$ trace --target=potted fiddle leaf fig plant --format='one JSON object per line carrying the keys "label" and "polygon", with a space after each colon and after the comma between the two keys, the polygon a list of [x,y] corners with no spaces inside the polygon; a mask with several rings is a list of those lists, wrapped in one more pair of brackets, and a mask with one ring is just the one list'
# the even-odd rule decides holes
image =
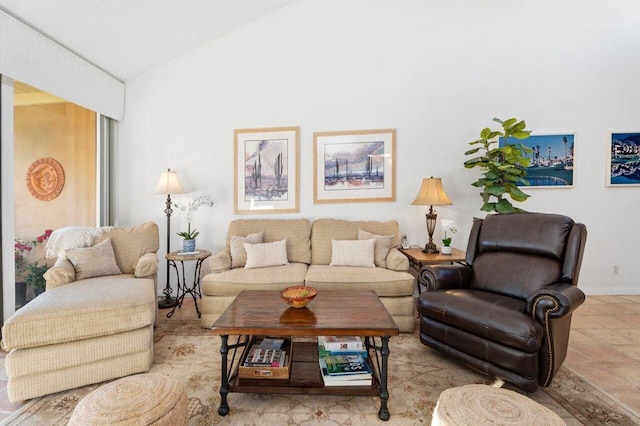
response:
{"label": "potted fiddle leaf fig plant", "polygon": [[[469,143],[475,148],[466,151],[464,155],[480,154],[464,162],[465,168],[472,168],[479,167],[483,175],[476,181],[471,184],[475,187],[482,188],[481,195],[483,202],[481,210],[486,212],[511,213],[524,211],[511,203],[507,196],[513,200],[519,202],[525,201],[529,196],[518,188],[517,183],[526,185],[530,183],[525,179],[526,169],[530,161],[525,154],[533,153],[532,149],[520,143],[510,143],[510,139],[524,140],[530,136],[531,131],[526,129],[526,123],[513,118],[503,121],[496,117],[492,120],[502,125],[502,130],[492,130],[488,127],[483,129],[480,134],[480,139]],[[503,138],[506,143],[499,147],[499,138]]]}

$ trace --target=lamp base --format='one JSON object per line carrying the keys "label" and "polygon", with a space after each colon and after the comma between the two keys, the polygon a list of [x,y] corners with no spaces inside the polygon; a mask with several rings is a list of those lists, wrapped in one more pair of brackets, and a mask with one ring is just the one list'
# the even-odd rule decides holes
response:
{"label": "lamp base", "polygon": [[429,254],[432,254],[439,253],[439,251],[434,243],[427,243],[424,249],[422,249],[422,252]]}
{"label": "lamp base", "polygon": [[177,302],[177,299],[172,297],[164,297],[158,300],[158,308],[160,309],[164,309],[171,308],[175,306]]}

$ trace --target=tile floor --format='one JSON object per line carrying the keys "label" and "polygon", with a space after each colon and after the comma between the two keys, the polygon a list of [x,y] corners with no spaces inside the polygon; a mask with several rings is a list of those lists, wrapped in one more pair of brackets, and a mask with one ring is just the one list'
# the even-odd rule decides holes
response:
{"label": "tile floor", "polygon": [[[586,302],[573,314],[572,329],[568,354],[565,365],[619,400],[633,410],[640,413],[640,295],[634,296],[589,296]],[[8,401],[6,393],[6,376],[4,370],[4,353],[0,351],[0,422],[14,411],[20,408],[22,403],[12,403]],[[175,311],[172,320],[197,318],[192,298],[186,298],[182,308]],[[160,315],[166,315],[169,309],[160,310]]]}

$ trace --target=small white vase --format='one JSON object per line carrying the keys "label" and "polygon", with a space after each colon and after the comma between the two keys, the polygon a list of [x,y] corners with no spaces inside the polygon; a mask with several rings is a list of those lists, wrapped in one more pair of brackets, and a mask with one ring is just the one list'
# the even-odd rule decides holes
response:
{"label": "small white vase", "polygon": [[452,247],[450,246],[442,246],[440,252],[443,254],[452,254]]}

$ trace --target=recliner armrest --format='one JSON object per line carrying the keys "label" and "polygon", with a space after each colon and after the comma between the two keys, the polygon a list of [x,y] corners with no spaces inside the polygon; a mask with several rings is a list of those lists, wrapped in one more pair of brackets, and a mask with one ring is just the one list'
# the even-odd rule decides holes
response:
{"label": "recliner armrest", "polygon": [[54,265],[44,273],[43,277],[46,279],[46,289],[47,291],[52,289],[75,281],[75,270],[72,263],[68,259],[58,258]]}
{"label": "recliner armrest", "polygon": [[158,258],[156,252],[152,253],[148,253],[141,256],[136,263],[134,273],[135,277],[140,278],[144,277],[151,276],[157,273],[158,265]]}
{"label": "recliner armrest", "polygon": [[385,264],[386,269],[405,272],[409,270],[409,261],[407,257],[403,254],[396,248],[391,248],[387,256]]}
{"label": "recliner armrest", "polygon": [[425,286],[426,291],[430,291],[448,289],[465,288],[469,286],[474,272],[470,266],[457,264],[459,265],[440,265],[424,266],[420,269],[419,280],[420,285]]}
{"label": "recliner armrest", "polygon": [[230,249],[226,248],[211,257],[209,261],[210,272],[222,272],[231,269],[231,258]]}
{"label": "recliner armrest", "polygon": [[559,318],[568,315],[585,302],[585,294],[577,287],[567,283],[557,283],[552,285],[542,288],[533,293],[527,300],[526,305],[526,313],[542,321],[547,314],[552,318]]}

